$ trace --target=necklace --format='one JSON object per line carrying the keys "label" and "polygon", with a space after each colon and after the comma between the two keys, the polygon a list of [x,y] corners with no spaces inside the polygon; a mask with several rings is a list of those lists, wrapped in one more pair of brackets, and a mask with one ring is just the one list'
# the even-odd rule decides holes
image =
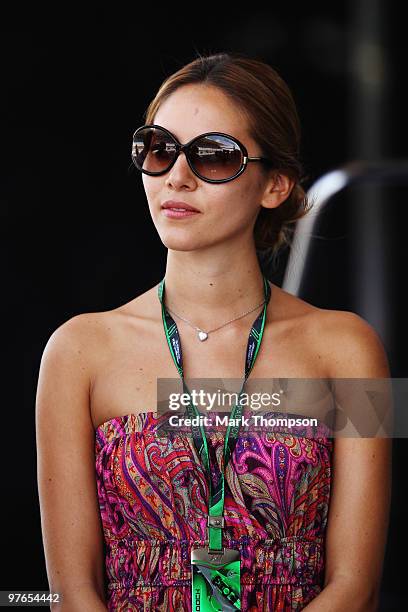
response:
{"label": "necklace", "polygon": [[206,341],[210,333],[216,331],[229,324],[233,322],[242,318],[248,314],[252,312],[264,304],[265,304],[265,300],[264,300],[252,309],[245,312],[237,317],[229,320],[223,324],[215,328],[205,331],[196,326],[192,323],[166,306],[167,310],[173,314],[178,318],[182,320],[192,327],[197,331],[198,339],[201,341]]}

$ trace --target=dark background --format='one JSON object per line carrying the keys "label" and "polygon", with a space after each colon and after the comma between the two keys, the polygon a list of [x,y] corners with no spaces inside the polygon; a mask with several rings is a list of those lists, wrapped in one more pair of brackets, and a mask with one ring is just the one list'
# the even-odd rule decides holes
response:
{"label": "dark background", "polygon": [[[166,251],[158,236],[149,213],[140,175],[131,166],[130,152],[132,131],[144,123],[143,113],[164,78],[203,52],[241,51],[270,63],[290,85],[297,104],[303,128],[302,156],[309,178],[307,187],[325,173],[355,159],[374,160],[407,158],[407,38],[399,4],[365,0],[345,3],[270,3],[260,8],[197,4],[178,11],[175,5],[126,8],[122,5],[52,11],[36,6],[1,19],[2,100],[6,106],[1,115],[3,162],[1,166],[0,197],[3,272],[11,287],[3,294],[5,331],[12,332],[11,352],[4,351],[4,364],[11,365],[3,411],[3,469],[7,476],[2,498],[3,561],[1,589],[47,589],[36,481],[35,421],[35,394],[41,354],[50,335],[62,322],[79,313],[112,309],[145,291],[162,278],[165,269]],[[407,376],[406,258],[407,185],[396,185],[381,189],[380,205],[370,211],[370,198],[359,190],[337,195],[322,219],[305,275],[301,297],[319,306],[356,311],[374,324],[384,340],[394,378]],[[404,510],[406,439],[394,441],[394,480],[392,512],[382,588],[381,610],[402,610],[404,586]],[[381,229],[371,247],[387,261],[387,321],[370,319],[370,310],[360,310],[356,288],[363,293],[376,275],[375,267],[356,284],[354,275],[361,235],[372,232],[374,213]],[[271,281],[281,283],[287,254],[283,253],[277,268],[269,270]],[[23,356],[23,383],[17,366]],[[363,210],[365,215],[356,221],[355,210]]]}

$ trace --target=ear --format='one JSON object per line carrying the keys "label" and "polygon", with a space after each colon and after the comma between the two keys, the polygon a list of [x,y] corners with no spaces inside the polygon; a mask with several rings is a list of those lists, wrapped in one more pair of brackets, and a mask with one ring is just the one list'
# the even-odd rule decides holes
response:
{"label": "ear", "polygon": [[283,174],[277,173],[275,170],[268,179],[264,193],[260,203],[264,208],[275,208],[288,198],[295,184],[294,180]]}

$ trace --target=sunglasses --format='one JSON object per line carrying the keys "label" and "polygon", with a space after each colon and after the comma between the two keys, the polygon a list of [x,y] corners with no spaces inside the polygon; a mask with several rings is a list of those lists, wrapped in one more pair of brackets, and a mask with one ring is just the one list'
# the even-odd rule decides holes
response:
{"label": "sunglasses", "polygon": [[163,127],[153,124],[140,126],[134,133],[132,147],[132,160],[138,170],[150,176],[159,176],[167,173],[175,163],[180,153],[184,152],[189,166],[194,174],[204,181],[212,183],[222,183],[230,181],[236,178],[244,172],[248,162],[261,162],[272,166],[271,161],[263,157],[249,157],[246,147],[236,138],[222,132],[210,132],[199,135],[182,145],[172,133]]}

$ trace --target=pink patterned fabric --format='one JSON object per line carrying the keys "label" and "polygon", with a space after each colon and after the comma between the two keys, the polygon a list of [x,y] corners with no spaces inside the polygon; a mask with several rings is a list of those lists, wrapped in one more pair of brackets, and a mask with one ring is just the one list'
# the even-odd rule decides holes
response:
{"label": "pink patterned fabric", "polygon": [[[109,611],[142,611],[185,612],[191,610],[191,586],[190,553],[192,545],[207,544],[208,485],[206,476],[198,459],[191,435],[161,433],[157,428],[166,415],[156,418],[151,411],[112,418],[96,428],[95,448],[97,487],[105,542],[106,598]],[[247,611],[300,611],[322,590],[324,577],[324,543],[331,484],[331,462],[333,443],[322,423],[317,428],[295,436],[266,430],[240,436],[227,468],[225,480],[225,524],[223,545],[241,550],[241,609]],[[214,430],[207,435],[211,463],[221,465],[224,434]],[[215,484],[218,473],[215,469],[211,476]]]}

